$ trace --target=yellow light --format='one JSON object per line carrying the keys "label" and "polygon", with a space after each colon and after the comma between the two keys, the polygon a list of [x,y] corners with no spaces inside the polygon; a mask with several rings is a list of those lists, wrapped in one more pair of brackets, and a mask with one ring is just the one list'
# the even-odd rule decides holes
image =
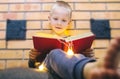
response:
{"label": "yellow light", "polygon": [[69,48],[67,52],[68,55],[74,55],[74,54],[73,50]]}
{"label": "yellow light", "polygon": [[44,66],[42,63],[39,67],[39,70],[42,71],[43,71],[45,67]]}

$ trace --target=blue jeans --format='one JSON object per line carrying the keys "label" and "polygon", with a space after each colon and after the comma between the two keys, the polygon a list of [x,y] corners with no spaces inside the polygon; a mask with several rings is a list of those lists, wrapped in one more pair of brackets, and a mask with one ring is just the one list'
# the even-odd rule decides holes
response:
{"label": "blue jeans", "polygon": [[86,63],[91,62],[95,61],[93,60],[95,59],[91,59],[84,56],[80,54],[76,54],[72,56],[68,56],[65,52],[60,49],[55,49],[51,51],[47,56],[44,61],[45,64],[48,70],[52,75],[56,77],[55,79],[81,79],[85,78],[83,76],[83,69]]}

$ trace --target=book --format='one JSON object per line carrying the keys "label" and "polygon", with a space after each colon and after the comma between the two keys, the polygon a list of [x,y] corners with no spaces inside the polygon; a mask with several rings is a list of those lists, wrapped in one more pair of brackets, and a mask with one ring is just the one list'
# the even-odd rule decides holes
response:
{"label": "book", "polygon": [[91,48],[91,46],[93,42],[93,41],[95,38],[95,36],[92,32],[81,34],[76,35],[63,38],[56,35],[52,35],[52,34],[37,32],[39,33],[36,33],[33,37],[33,42],[34,48],[38,50],[39,52],[44,53],[49,53],[51,50],[56,49],[61,49],[65,51],[66,53],[68,49],[71,48],[72,48],[72,49],[75,54],[80,53],[81,53],[87,49]]}

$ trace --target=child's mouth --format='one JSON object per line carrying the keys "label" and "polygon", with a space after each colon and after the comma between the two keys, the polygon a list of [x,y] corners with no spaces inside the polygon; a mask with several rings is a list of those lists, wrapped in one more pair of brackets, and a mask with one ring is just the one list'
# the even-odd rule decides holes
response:
{"label": "child's mouth", "polygon": [[55,27],[58,29],[63,29],[60,27]]}

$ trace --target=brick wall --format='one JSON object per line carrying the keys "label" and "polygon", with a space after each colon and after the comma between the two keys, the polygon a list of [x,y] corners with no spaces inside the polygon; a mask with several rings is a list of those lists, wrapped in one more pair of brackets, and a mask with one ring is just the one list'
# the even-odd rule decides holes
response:
{"label": "brick wall", "polygon": [[[47,27],[47,21],[49,12],[51,5],[57,0],[0,0],[0,69],[3,69],[13,67],[17,67],[22,66],[27,67],[28,57],[28,53],[31,47],[32,48],[33,48],[32,39],[32,35],[36,32],[40,30],[49,31],[51,30]],[[74,26],[71,30],[77,33],[82,33],[90,31],[90,18],[99,19],[109,19],[111,28],[111,34],[112,38],[119,35],[120,31],[120,25],[119,27],[120,19],[120,0],[64,0],[66,1],[70,4],[73,10],[73,24]],[[23,19],[27,20],[27,25],[26,40],[16,40],[6,41],[6,20],[8,19],[19,20],[23,20]],[[106,50],[107,46],[109,46],[110,39],[102,39],[100,40],[96,39],[92,46],[95,50],[95,56],[98,58],[102,57]]]}

